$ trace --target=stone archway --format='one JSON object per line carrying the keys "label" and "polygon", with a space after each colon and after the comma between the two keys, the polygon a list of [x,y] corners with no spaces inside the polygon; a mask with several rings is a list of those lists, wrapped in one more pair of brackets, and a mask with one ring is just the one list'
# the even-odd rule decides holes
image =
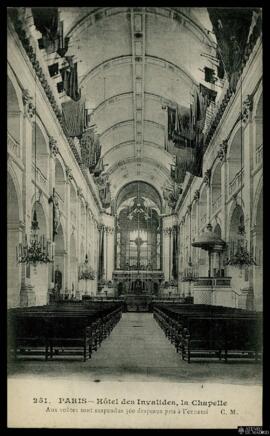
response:
{"label": "stone archway", "polygon": [[20,305],[21,267],[17,265],[16,254],[16,248],[19,243],[19,203],[17,194],[14,183],[12,177],[8,173],[7,184],[7,252],[8,270],[7,283],[8,293],[7,297],[8,303],[8,307],[16,307]]}

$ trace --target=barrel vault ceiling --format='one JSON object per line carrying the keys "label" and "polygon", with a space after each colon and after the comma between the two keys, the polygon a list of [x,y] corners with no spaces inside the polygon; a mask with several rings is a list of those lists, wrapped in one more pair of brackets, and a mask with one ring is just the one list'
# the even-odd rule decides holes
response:
{"label": "barrel vault ceiling", "polygon": [[166,105],[173,101],[189,108],[196,83],[204,82],[203,68],[210,62],[201,54],[213,54],[213,41],[205,29],[212,29],[206,8],[147,8],[109,7],[105,8],[85,7],[61,7],[60,12],[65,24],[65,32],[70,38],[70,46],[67,55],[75,55],[74,60],[78,60],[78,70],[80,86],[87,103],[93,110],[92,120],[100,136],[103,157],[110,177],[112,195],[115,197],[121,188],[129,182],[140,180],[153,185],[162,196],[162,187],[168,184],[170,179],[170,168],[173,158],[164,148],[164,140],[166,132]]}

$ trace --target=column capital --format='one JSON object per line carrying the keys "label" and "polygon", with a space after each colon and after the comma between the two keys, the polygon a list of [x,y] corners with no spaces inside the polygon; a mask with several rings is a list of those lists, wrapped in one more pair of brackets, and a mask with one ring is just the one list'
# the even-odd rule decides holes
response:
{"label": "column capital", "polygon": [[220,145],[219,144],[219,149],[217,155],[217,156],[220,160],[221,162],[225,161],[226,156],[227,152],[228,145],[228,141],[226,138],[225,141],[224,139]]}
{"label": "column capital", "polygon": [[191,213],[192,208],[192,204],[189,204],[187,207],[187,212],[189,216]]}
{"label": "column capital", "polygon": [[114,227],[106,226],[105,227],[105,232],[108,234],[113,234],[114,232]]}
{"label": "column capital", "polygon": [[83,198],[84,198],[82,191],[82,188],[78,187],[77,192],[78,197]]}
{"label": "column capital", "polygon": [[171,227],[167,227],[163,229],[163,234],[167,236],[169,236],[171,234],[172,230],[172,228]]}
{"label": "column capital", "polygon": [[211,169],[207,169],[204,174],[203,182],[209,187],[210,185],[211,173]]}
{"label": "column capital", "polygon": [[242,106],[242,120],[244,124],[246,124],[250,121],[253,108],[253,98],[252,96],[248,94],[244,100]]}
{"label": "column capital", "polygon": [[195,190],[193,200],[195,202],[199,200],[200,198],[200,192],[197,188],[197,190]]}
{"label": "column capital", "polygon": [[57,145],[57,141],[51,136],[49,136],[49,140],[50,156],[53,158],[55,158],[58,153],[59,153],[59,149]]}
{"label": "column capital", "polygon": [[24,107],[24,113],[27,118],[31,121],[33,121],[33,118],[36,112],[36,110],[33,102],[33,98],[31,95],[29,90],[27,89],[23,89],[22,92],[22,99]]}
{"label": "column capital", "polygon": [[67,167],[66,166],[66,170],[67,182],[71,182],[73,179],[72,171],[71,168]]}

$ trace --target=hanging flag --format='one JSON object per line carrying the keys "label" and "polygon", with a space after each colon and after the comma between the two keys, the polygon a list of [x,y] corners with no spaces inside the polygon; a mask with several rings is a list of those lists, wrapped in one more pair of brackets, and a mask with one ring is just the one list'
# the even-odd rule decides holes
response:
{"label": "hanging flag", "polygon": [[215,84],[216,81],[215,72],[214,70],[208,67],[204,67],[204,70],[205,76],[204,80],[209,83]]}
{"label": "hanging flag", "polygon": [[202,84],[200,84],[199,87],[200,92],[205,101],[205,103],[207,107],[209,106],[211,102],[215,103],[216,98],[217,94],[217,92],[208,88]]}
{"label": "hanging flag", "polygon": [[81,137],[85,128],[85,100],[81,100],[77,101],[70,100],[69,102],[62,103],[62,112],[65,129],[67,136],[74,137]]}
{"label": "hanging flag", "polygon": [[104,167],[103,158],[99,158],[99,159],[96,166],[95,167],[93,173],[95,177],[97,177],[104,171]]}
{"label": "hanging flag", "polygon": [[225,69],[228,75],[230,86],[233,91],[235,91],[247,41],[251,24],[253,12],[253,8],[207,8],[216,38]]}
{"label": "hanging flag", "polygon": [[[168,106],[168,141],[173,141],[175,147],[181,148],[185,148],[193,145],[191,143],[192,137],[191,139],[190,118],[190,110],[177,104],[175,108]],[[167,146],[168,149],[168,142]]]}
{"label": "hanging flag", "polygon": [[42,35],[41,39],[38,40],[39,48],[46,50],[49,55],[56,52],[62,57],[64,56],[68,49],[69,42],[69,38],[64,36],[64,22],[59,20],[59,12],[57,7],[49,7],[43,8],[35,7],[31,9],[34,21],[35,26]]}
{"label": "hanging flag", "polygon": [[48,66],[48,70],[49,70],[50,77],[55,77],[53,76],[58,75],[59,70],[59,66],[58,62],[56,63],[55,63],[51,65]]}
{"label": "hanging flag", "polygon": [[222,80],[223,78],[224,80],[225,72],[224,65],[221,57],[219,52],[217,52],[217,56],[219,63],[217,67],[217,74],[218,78]]}
{"label": "hanging flag", "polygon": [[68,49],[69,43],[70,38],[64,36],[64,22],[62,21],[59,22],[58,31],[58,45],[57,50],[56,50],[59,55],[59,56],[64,57]]}
{"label": "hanging flag", "polygon": [[71,97],[74,101],[78,101],[79,100],[81,96],[81,92],[79,89],[78,84],[78,80],[77,63],[74,63],[72,57],[67,55],[66,59],[68,63],[68,65],[60,70],[61,75],[62,77],[64,89],[67,95]]}
{"label": "hanging flag", "polygon": [[49,40],[54,41],[57,39],[57,35],[59,23],[59,15],[57,7],[32,7],[32,13],[36,29],[44,36],[46,36]]}
{"label": "hanging flag", "polygon": [[86,129],[88,130],[84,131],[82,135],[80,140],[81,152],[82,160],[84,164],[88,167],[95,166],[97,162],[96,162],[94,150],[94,134],[93,129]]}

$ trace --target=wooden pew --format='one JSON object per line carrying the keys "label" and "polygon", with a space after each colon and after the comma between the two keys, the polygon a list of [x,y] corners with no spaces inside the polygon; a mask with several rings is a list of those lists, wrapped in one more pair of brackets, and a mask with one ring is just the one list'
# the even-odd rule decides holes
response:
{"label": "wooden pew", "polygon": [[92,351],[96,351],[102,342],[110,333],[121,317],[121,305],[117,304],[111,304],[99,309],[92,305],[59,305],[54,304],[46,306],[37,306],[25,308],[11,309],[9,312],[10,339],[9,348],[14,351],[14,357],[17,358],[17,351],[30,349],[30,355],[44,355],[46,360],[48,359],[48,349],[51,357],[61,354],[82,354],[84,361],[91,357]]}
{"label": "wooden pew", "polygon": [[154,308],[154,317],[164,331],[169,340],[175,345],[177,352],[181,352],[183,360],[187,357],[189,363],[192,356],[203,357],[213,357],[224,358],[226,362],[229,357],[247,357],[254,356],[256,361],[261,352],[261,315],[255,312],[244,310],[219,306],[193,305],[189,306],[168,307],[160,306]]}

